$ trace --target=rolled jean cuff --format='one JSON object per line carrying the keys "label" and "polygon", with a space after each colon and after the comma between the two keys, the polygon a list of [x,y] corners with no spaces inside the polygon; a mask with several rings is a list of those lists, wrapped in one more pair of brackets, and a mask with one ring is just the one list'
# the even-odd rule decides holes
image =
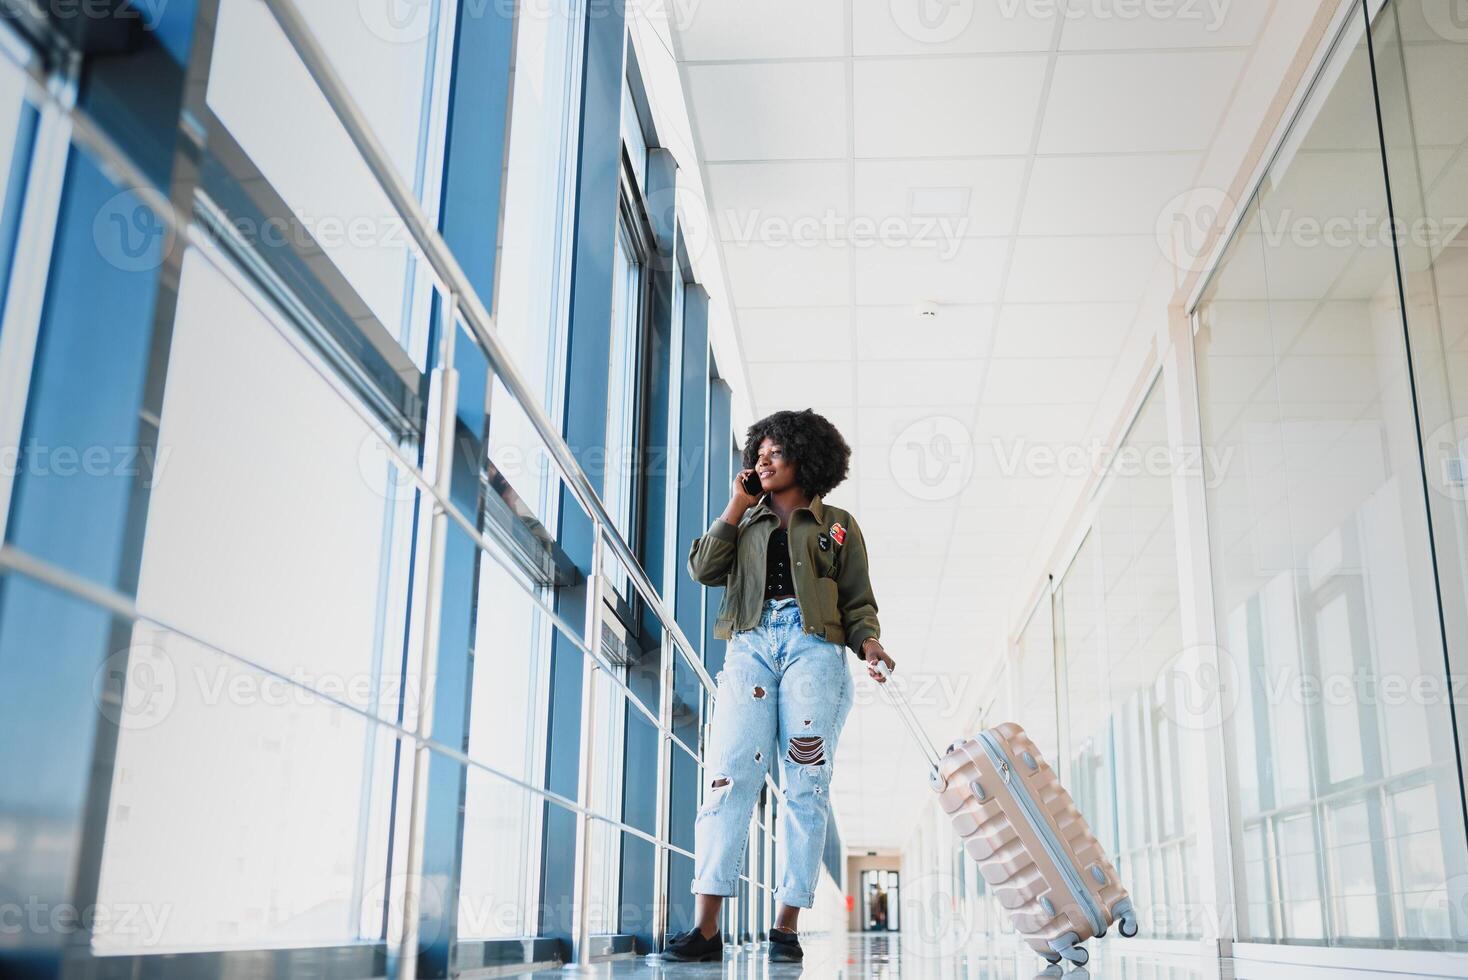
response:
{"label": "rolled jean cuff", "polygon": [[737,882],[729,883],[703,879],[695,879],[691,882],[690,889],[691,893],[727,897],[734,897],[737,893]]}
{"label": "rolled jean cuff", "polygon": [[776,900],[785,906],[800,908],[812,908],[814,903],[814,896],[810,893],[797,893],[781,888],[776,895]]}

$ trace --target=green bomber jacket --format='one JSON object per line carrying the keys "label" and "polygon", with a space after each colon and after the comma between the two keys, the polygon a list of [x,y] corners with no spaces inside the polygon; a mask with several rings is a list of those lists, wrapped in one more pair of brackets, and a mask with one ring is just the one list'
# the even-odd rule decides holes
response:
{"label": "green bomber jacket", "polygon": [[[880,637],[877,606],[869,578],[868,557],[860,529],[851,513],[826,504],[818,497],[791,515],[788,530],[793,585],[806,631],[847,647],[860,656],[864,640]],[[767,545],[772,531],[779,527],[779,517],[762,499],[746,513],[737,528],[717,518],[703,536],[693,541],[687,563],[691,576],[700,584],[725,588],[715,627],[715,636],[727,640],[734,632],[758,626],[764,601]]]}

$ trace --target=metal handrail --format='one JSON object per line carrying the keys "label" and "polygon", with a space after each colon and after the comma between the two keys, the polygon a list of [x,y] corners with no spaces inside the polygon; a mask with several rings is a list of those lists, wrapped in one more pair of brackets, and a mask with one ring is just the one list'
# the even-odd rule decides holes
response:
{"label": "metal handrail", "polygon": [[[391,440],[384,439],[378,444],[391,458],[401,472],[475,544],[478,550],[491,557],[520,588],[523,594],[578,651],[606,668],[609,678],[637,710],[659,728],[657,717],[641,698],[614,672],[599,650],[581,637],[576,628],[536,591],[535,586],[522,578],[517,567],[504,553],[503,545],[479,530],[471,520],[452,500],[447,489],[434,480]],[[190,243],[199,249],[199,255],[253,302],[253,298],[238,280],[237,272],[214,254],[214,244],[191,228],[187,230]],[[308,358],[307,365],[367,427],[376,429],[376,421],[371,412],[336,386],[332,374],[320,364]],[[670,737],[703,766],[702,757],[670,731]],[[228,221],[216,221],[213,226],[220,231],[228,232]],[[268,310],[257,305],[261,313],[273,322]]]}
{"label": "metal handrail", "polygon": [[[693,859],[695,854],[623,821],[594,810],[556,792],[534,784],[409,727],[387,719],[336,694],[310,686],[294,676],[224,648],[188,630],[141,611],[130,597],[77,575],[10,543],[0,545],[0,575],[17,574],[61,593],[103,609],[122,619],[179,637],[212,654],[311,695],[323,702],[390,732],[407,743],[426,748],[469,769],[483,772],[562,808],[629,833],[652,844]],[[741,874],[739,878],[761,889],[768,887]]]}

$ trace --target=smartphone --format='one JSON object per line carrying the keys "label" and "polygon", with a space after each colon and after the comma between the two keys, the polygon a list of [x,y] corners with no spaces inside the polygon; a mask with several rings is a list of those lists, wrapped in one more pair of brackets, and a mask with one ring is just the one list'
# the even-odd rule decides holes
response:
{"label": "smartphone", "polygon": [[745,491],[752,496],[759,496],[762,492],[762,487],[758,473],[751,472],[745,476],[743,483]]}

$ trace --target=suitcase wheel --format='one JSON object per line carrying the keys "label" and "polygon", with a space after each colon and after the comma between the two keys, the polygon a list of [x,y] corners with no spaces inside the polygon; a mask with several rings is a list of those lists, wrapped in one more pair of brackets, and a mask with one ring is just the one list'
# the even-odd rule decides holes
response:
{"label": "suitcase wheel", "polygon": [[1050,943],[1055,954],[1079,966],[1085,964],[1089,958],[1089,953],[1079,942],[1079,938],[1076,933],[1071,932]]}
{"label": "suitcase wheel", "polygon": [[1138,919],[1130,899],[1125,899],[1111,910],[1119,932],[1125,938],[1134,938],[1138,933]]}
{"label": "suitcase wheel", "polygon": [[1042,956],[1049,964],[1053,966],[1062,962],[1062,957],[1057,953],[1043,953]]}

